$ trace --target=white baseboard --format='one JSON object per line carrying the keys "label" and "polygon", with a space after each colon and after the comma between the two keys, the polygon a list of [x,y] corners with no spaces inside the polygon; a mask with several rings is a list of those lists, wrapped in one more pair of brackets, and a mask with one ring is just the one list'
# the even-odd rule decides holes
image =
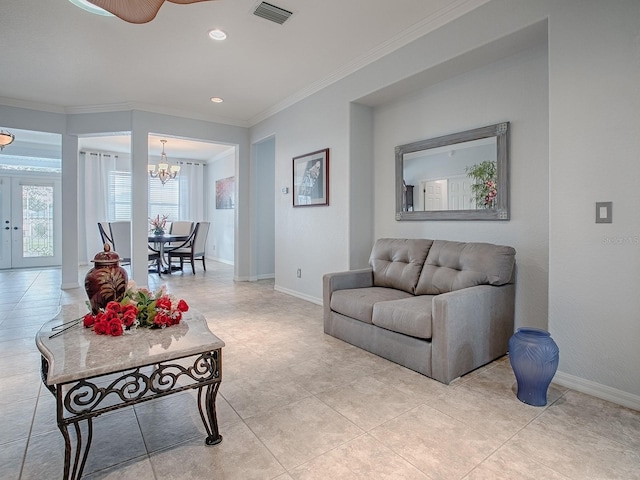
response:
{"label": "white baseboard", "polygon": [[303,294],[299,292],[281,287],[282,286],[275,285],[274,290],[296,297],[304,300],[318,305],[322,305],[323,303],[321,298],[319,298]]}
{"label": "white baseboard", "polygon": [[244,281],[253,282],[266,279],[271,279],[275,278],[275,274],[262,274],[264,275],[259,275],[244,277],[234,277],[234,281]]}
{"label": "white baseboard", "polygon": [[224,259],[217,257],[206,256],[206,259],[229,265],[234,265],[234,262],[229,260]]}
{"label": "white baseboard", "polygon": [[558,371],[554,377],[553,382],[565,387],[605,400],[636,410],[640,410],[640,396],[639,396],[610,387],[568,374]]}
{"label": "white baseboard", "polygon": [[64,283],[61,285],[61,289],[64,290],[68,290],[78,288],[80,287],[80,284],[77,282],[73,283]]}

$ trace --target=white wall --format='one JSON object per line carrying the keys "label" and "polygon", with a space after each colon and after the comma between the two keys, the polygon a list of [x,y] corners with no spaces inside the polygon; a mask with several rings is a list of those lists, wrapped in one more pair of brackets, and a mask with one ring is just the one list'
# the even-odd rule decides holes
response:
{"label": "white wall", "polygon": [[207,241],[207,256],[223,263],[234,264],[235,220],[235,208],[231,209],[216,209],[216,181],[230,177],[235,177],[235,152],[232,151],[222,157],[208,163],[206,168],[207,174],[207,192],[209,219],[211,225]]}

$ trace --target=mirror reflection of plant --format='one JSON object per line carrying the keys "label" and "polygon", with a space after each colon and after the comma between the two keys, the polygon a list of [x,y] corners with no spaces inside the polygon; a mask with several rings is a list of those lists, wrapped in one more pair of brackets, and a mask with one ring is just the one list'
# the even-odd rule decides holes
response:
{"label": "mirror reflection of plant", "polygon": [[497,189],[497,170],[495,161],[484,161],[479,164],[466,167],[465,170],[468,176],[474,180],[474,182],[471,187],[475,203],[477,208],[494,208],[498,192]]}

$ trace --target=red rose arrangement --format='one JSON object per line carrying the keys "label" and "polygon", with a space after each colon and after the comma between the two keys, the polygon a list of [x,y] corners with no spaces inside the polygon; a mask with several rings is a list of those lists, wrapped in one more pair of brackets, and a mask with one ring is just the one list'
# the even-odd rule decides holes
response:
{"label": "red rose arrangement", "polygon": [[188,311],[189,307],[185,301],[167,293],[165,285],[154,294],[146,289],[138,289],[132,281],[128,285],[123,300],[119,302],[113,301],[109,302],[103,310],[94,315],[90,313],[83,317],[83,325],[87,328],[93,327],[95,333],[101,335],[119,336],[125,333],[133,333],[137,327],[156,328],[165,328],[177,324],[181,321],[183,312]]}

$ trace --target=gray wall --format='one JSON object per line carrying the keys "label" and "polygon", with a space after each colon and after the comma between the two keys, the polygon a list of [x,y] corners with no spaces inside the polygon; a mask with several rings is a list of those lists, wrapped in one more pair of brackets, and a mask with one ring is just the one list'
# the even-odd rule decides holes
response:
{"label": "gray wall", "polygon": [[[493,63],[378,107],[374,110],[375,180],[375,204],[376,214],[375,237],[399,236],[412,238],[419,237],[465,241],[483,241],[513,246],[517,252],[517,281],[516,326],[531,326],[547,328],[548,290],[548,251],[547,247],[549,218],[548,145],[548,95],[547,46],[543,44],[503,60]],[[468,221],[460,222],[396,222],[395,217],[395,165],[394,146],[410,141],[435,137],[469,129],[497,123],[510,120],[511,135],[510,150],[511,220],[507,222]],[[480,104],[483,108],[473,108]]]}
{"label": "gray wall", "polygon": [[[206,169],[208,182],[207,195],[209,220],[211,225],[207,241],[207,256],[224,263],[233,264],[235,250],[234,246],[235,240],[235,220],[237,204],[235,209],[216,209],[216,181],[230,177],[235,177],[236,165],[235,152],[233,151],[217,159],[208,162]],[[236,186],[237,190],[237,178],[234,178]]]}
{"label": "gray wall", "polygon": [[275,138],[271,137],[258,143],[254,147],[254,154],[255,180],[252,190],[254,195],[253,200],[254,207],[253,220],[256,230],[257,241],[255,247],[255,279],[275,278],[275,250],[276,246],[275,231],[275,195],[282,195],[281,190],[275,183]]}
{"label": "gray wall", "polygon": [[[640,337],[640,274],[640,243],[634,240],[640,230],[640,190],[637,186],[640,175],[638,156],[640,149],[640,48],[640,1],[631,0],[607,2],[568,2],[573,8],[554,8],[550,22],[550,206],[550,286],[549,327],[560,348],[560,378],[605,397],[612,396],[618,400],[618,391],[629,392],[623,399],[640,410],[640,349],[637,344]],[[599,201],[613,201],[613,224],[595,224],[595,203]]]}
{"label": "gray wall", "polygon": [[[141,112],[71,115],[0,106],[4,127],[63,133],[63,169],[76,166],[77,144],[73,135],[132,130],[134,177],[146,175],[146,137],[152,131],[239,145],[236,173],[239,187],[236,238],[236,279],[250,278],[251,246],[259,241],[251,210],[249,144],[275,135],[275,186],[291,186],[291,157],[330,147],[330,207],[292,208],[290,195],[275,195],[275,288],[320,303],[322,274],[361,264],[376,236],[388,235],[494,241],[514,245],[518,252],[517,324],[546,325],[560,348],[560,364],[556,382],[640,409],[639,352],[640,275],[639,206],[640,150],[640,62],[638,58],[640,3],[636,0],[562,0],[492,0],[477,9],[395,51],[263,121],[249,129]],[[511,222],[409,223],[394,221],[392,145],[505,120],[513,122]],[[542,48],[494,64],[504,41],[538,23],[548,21],[548,59]],[[71,273],[77,277],[77,217],[63,215],[65,234],[63,284]],[[613,224],[594,224],[596,201],[613,201]],[[362,99],[389,86],[397,93],[385,103],[368,106]],[[146,249],[146,203],[139,199],[139,227],[133,234]],[[413,117],[416,125],[404,122],[401,129],[392,124],[395,107]],[[74,188],[72,180],[65,185],[67,206],[73,201]],[[354,178],[363,168],[373,180],[369,185]],[[504,102],[496,105],[496,86],[505,85]],[[302,268],[302,278],[296,278],[296,268]],[[139,269],[146,255],[141,251]]]}
{"label": "gray wall", "polygon": [[[640,276],[636,275],[640,256],[638,204],[640,192],[634,183],[640,176],[640,163],[634,159],[640,149],[640,95],[637,88],[640,78],[637,45],[640,5],[638,1],[579,1],[492,0],[483,6],[367,66],[251,128],[252,139],[276,134],[276,184],[290,183],[291,157],[326,147],[331,149],[331,206],[311,209],[291,209],[290,198],[276,202],[276,288],[320,302],[322,273],[350,268],[363,261],[351,262],[354,252],[366,248],[362,236],[351,236],[349,232],[369,232],[372,217],[375,223],[369,245],[379,236],[419,236],[465,240],[484,240],[513,245],[518,252],[517,324],[547,327],[560,347],[560,364],[556,382],[640,409],[640,386],[636,367],[640,362],[638,311],[640,307]],[[512,121],[511,222],[398,222],[394,221],[393,145],[503,121]],[[494,63],[505,45],[501,41],[548,20],[548,48],[543,47]],[[594,224],[595,201],[614,201],[614,224]],[[389,86],[396,94],[385,104],[368,105],[368,96]],[[375,178],[370,189],[354,182],[352,175],[368,166]],[[355,117],[373,123],[374,136],[351,123]],[[354,101],[365,106],[354,114],[349,107]],[[362,193],[370,200],[356,203],[352,198]],[[303,279],[295,279],[295,268],[303,266]],[[370,164],[365,163],[366,151],[373,152]],[[367,118],[366,107],[375,110]]]}
{"label": "gray wall", "polygon": [[[72,288],[80,284],[78,277],[78,213],[77,202],[78,136],[124,132],[131,132],[132,150],[132,175],[134,184],[147,182],[148,133],[167,134],[238,146],[235,167],[236,184],[239,208],[243,212],[237,217],[234,242],[236,247],[234,253],[235,278],[248,278],[249,274],[249,196],[248,182],[249,160],[248,130],[244,128],[197,120],[139,111],[126,111],[68,115],[0,105],[0,116],[5,127],[62,134],[63,229],[63,259],[62,272],[64,288]],[[134,189],[132,234],[133,250],[132,278],[140,285],[147,284],[147,198],[145,189]]]}

